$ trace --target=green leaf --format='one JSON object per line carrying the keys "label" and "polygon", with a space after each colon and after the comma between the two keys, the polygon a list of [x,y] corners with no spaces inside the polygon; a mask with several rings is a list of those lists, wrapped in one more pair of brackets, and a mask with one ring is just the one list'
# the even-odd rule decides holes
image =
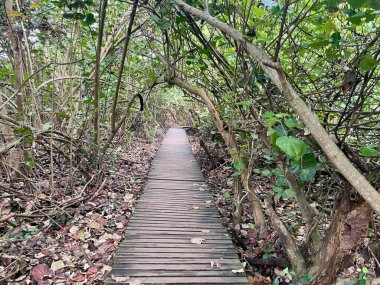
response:
{"label": "green leaf", "polygon": [[236,104],[236,105],[240,105],[246,107],[247,107],[251,106],[252,102],[252,99],[248,99],[250,100],[241,101],[237,103]]}
{"label": "green leaf", "polygon": [[263,171],[262,169],[261,175],[262,175],[266,177],[272,177],[273,176],[270,170],[266,169],[264,169]]}
{"label": "green leaf", "polygon": [[282,125],[279,125],[274,128],[279,137],[283,136],[287,136],[288,134],[288,132],[286,128],[281,124]]}
{"label": "green leaf", "polygon": [[336,32],[331,35],[329,40],[332,45],[332,46],[337,47],[341,46],[340,45],[341,40],[341,36],[339,32]]}
{"label": "green leaf", "polygon": [[376,0],[369,0],[371,1],[367,1],[370,7],[375,10],[380,10],[380,1]]}
{"label": "green leaf", "polygon": [[297,127],[298,123],[294,120],[291,118],[286,119],[284,120],[284,124],[290,129]]}
{"label": "green leaf", "polygon": [[294,190],[290,189],[286,189],[284,192],[284,198],[292,198],[296,196],[296,194]]}
{"label": "green leaf", "polygon": [[235,169],[239,170],[243,170],[245,168],[245,164],[243,162],[239,161],[238,161],[233,164],[233,165]]}
{"label": "green leaf", "polygon": [[85,20],[83,21],[82,22],[83,25],[88,26],[92,25],[92,24],[96,23],[96,20],[94,14],[90,13],[89,12],[86,16]]}
{"label": "green leaf", "polygon": [[310,42],[307,44],[306,45],[314,49],[318,49],[329,45],[330,44],[329,40],[316,40],[318,41]]}
{"label": "green leaf", "polygon": [[301,160],[301,164],[300,177],[301,181],[305,182],[309,181],[314,178],[315,175],[317,170],[317,161],[314,155],[315,154],[310,153],[304,155]]}
{"label": "green leaf", "polygon": [[366,17],[366,13],[362,12],[358,12],[360,13],[357,13],[347,18],[348,21],[356,25],[360,25],[362,22],[361,20]]}
{"label": "green leaf", "polygon": [[281,194],[284,190],[280,187],[276,186],[272,186],[272,188],[276,193],[280,193]]}
{"label": "green leaf", "polygon": [[256,17],[254,18],[259,18],[267,13],[267,12],[255,6],[253,8],[253,15]]}
{"label": "green leaf", "polygon": [[350,4],[351,8],[355,9],[359,8],[363,5],[365,1],[361,0],[348,0],[347,2]]}
{"label": "green leaf", "polygon": [[368,54],[366,54],[360,61],[359,65],[360,71],[365,72],[369,71],[370,70],[375,67],[375,66],[379,64],[379,61],[373,58],[372,55]]}
{"label": "green leaf", "polygon": [[28,158],[25,162],[25,164],[29,167],[33,167],[35,164],[34,160],[32,158]]}
{"label": "green leaf", "polygon": [[285,137],[281,137],[276,140],[276,145],[284,152],[289,156],[292,158],[300,159],[308,150],[308,148],[306,144],[302,141],[297,138],[292,136],[288,137],[284,136]]}
{"label": "green leaf", "polygon": [[264,115],[265,120],[268,126],[270,127],[277,123],[279,120],[275,115],[273,112],[265,112]]}
{"label": "green leaf", "polygon": [[380,151],[378,151],[375,149],[373,148],[376,146],[372,145],[370,146],[364,146],[359,149],[360,154],[366,157],[380,156],[378,155],[380,155]]}

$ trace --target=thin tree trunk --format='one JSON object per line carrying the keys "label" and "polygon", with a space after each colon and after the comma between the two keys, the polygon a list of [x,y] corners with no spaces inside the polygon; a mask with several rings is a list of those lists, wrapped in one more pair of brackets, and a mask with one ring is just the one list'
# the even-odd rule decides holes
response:
{"label": "thin tree trunk", "polygon": [[[24,104],[25,100],[24,95],[24,90],[22,85],[23,79],[23,62],[22,55],[21,44],[16,31],[16,24],[14,16],[12,16],[13,12],[13,0],[5,0],[5,8],[7,16],[8,22],[8,27],[7,32],[13,54],[13,66],[15,77],[14,90],[17,90],[16,97],[17,112],[17,116],[16,120],[20,122],[24,122],[26,120]],[[16,173],[17,177],[19,172],[23,173],[26,169],[20,162],[23,156],[25,162],[29,158],[29,154],[26,143],[25,138],[22,138],[22,151],[13,150],[11,160],[10,162],[12,167],[17,170]]]}
{"label": "thin tree trunk", "polygon": [[115,94],[113,100],[111,118],[111,127],[112,133],[115,133],[116,123],[116,108],[118,100],[118,98],[124,67],[126,57],[128,50],[131,35],[132,31],[132,28],[139,0],[134,0],[128,27],[126,36],[124,42],[124,44],[121,61],[118,74],[118,81],[117,79]]}
{"label": "thin tree trunk", "polygon": [[[98,39],[96,53],[95,76],[94,98],[95,104],[94,128],[94,142],[93,140],[95,151],[95,155],[98,160],[99,155],[100,143],[100,111],[101,107],[100,100],[100,75],[101,53],[101,48],[103,39],[103,35],[106,13],[106,9],[108,0],[103,0],[100,5],[100,15],[99,24]],[[100,165],[97,166],[100,167]]]}
{"label": "thin tree trunk", "polygon": [[5,0],[5,6],[9,25],[7,31],[13,54],[13,65],[15,76],[14,90],[18,90],[16,97],[16,101],[18,113],[18,120],[24,120],[25,116],[24,115],[24,95],[22,90],[21,90],[23,78],[23,65],[22,54],[21,50],[20,41],[16,32],[16,24],[14,16],[9,16],[13,14],[13,0]]}

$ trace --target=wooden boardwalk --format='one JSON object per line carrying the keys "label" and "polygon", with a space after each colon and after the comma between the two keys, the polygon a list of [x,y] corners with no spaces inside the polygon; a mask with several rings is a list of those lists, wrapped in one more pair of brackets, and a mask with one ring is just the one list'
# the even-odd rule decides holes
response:
{"label": "wooden boardwalk", "polygon": [[[203,177],[197,165],[189,144],[184,130],[179,128],[171,128],[164,139],[162,144],[154,159],[147,184],[126,231],[125,238],[116,252],[113,269],[105,284],[244,284],[249,284],[244,273],[234,273],[233,270],[238,270],[242,268],[231,240],[221,222],[217,209],[212,204],[212,199],[204,183]],[[118,281],[118,277],[125,277]]]}

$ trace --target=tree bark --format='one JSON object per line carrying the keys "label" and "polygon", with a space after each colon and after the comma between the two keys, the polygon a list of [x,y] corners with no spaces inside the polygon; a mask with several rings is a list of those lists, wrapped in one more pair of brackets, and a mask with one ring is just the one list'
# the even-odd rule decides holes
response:
{"label": "tree bark", "polygon": [[287,80],[285,75],[279,63],[273,63],[267,53],[250,42],[245,39],[242,33],[225,23],[219,21],[215,18],[206,13],[195,8],[187,4],[181,0],[173,0],[181,9],[207,22],[211,25],[227,34],[240,43],[246,48],[248,52],[259,64],[272,81],[283,94],[287,102],[300,118],[308,129],[315,140],[319,145],[332,165],[345,177],[353,187],[374,210],[378,214],[380,214],[380,195],[361,173],[354,167],[345,155],[336,145],[331,139],[326,131],[322,126],[313,112],[312,112]]}
{"label": "tree bark", "polygon": [[346,255],[350,254],[353,249],[362,243],[367,234],[368,230],[369,222],[371,218],[372,210],[364,200],[356,201],[351,201],[350,196],[351,191],[349,191],[350,185],[345,181],[339,200],[334,204],[338,205],[334,212],[334,217],[327,236],[325,238],[321,249],[317,255],[314,264],[310,270],[310,273],[313,278],[310,285],[318,285],[333,284],[336,278],[338,273],[342,270],[343,260]]}

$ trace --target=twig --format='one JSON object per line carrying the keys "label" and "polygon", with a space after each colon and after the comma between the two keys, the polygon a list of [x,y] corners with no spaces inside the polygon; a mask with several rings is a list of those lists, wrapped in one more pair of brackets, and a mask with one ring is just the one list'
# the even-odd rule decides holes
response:
{"label": "twig", "polygon": [[380,267],[380,263],[373,251],[369,246],[367,246],[368,250],[374,259],[376,264],[378,267],[379,269]]}
{"label": "twig", "polygon": [[83,254],[88,264],[92,267],[93,267],[93,263],[83,247],[81,246],[79,246],[80,250]]}

